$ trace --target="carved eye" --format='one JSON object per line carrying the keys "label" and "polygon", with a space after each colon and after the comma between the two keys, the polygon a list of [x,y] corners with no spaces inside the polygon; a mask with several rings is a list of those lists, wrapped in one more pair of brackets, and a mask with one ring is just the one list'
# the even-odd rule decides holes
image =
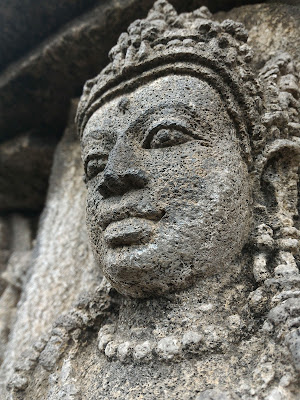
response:
{"label": "carved eye", "polygon": [[151,132],[147,136],[143,144],[144,148],[154,149],[155,148],[162,148],[169,147],[182,144],[192,140],[195,138],[185,129],[187,128],[183,128],[176,126],[171,126],[162,128],[156,130]]}
{"label": "carved eye", "polygon": [[91,179],[97,175],[104,170],[107,161],[106,159],[98,158],[91,158],[86,164],[85,170],[86,180],[87,181]]}

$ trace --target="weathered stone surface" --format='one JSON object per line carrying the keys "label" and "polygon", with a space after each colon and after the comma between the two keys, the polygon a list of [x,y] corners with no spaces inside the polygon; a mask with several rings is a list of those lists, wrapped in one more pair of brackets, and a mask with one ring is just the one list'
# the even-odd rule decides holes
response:
{"label": "weathered stone surface", "polygon": [[[229,140],[233,127],[217,94],[208,84],[193,77],[170,76],[157,79],[127,95],[127,110],[120,112],[118,97],[95,112],[86,126],[82,141],[88,191],[87,215],[90,234],[97,259],[102,264],[106,274],[121,293],[138,297],[161,294],[191,285],[199,274],[215,274],[240,252],[249,233],[248,217],[249,188],[246,183],[247,172],[240,156],[240,151],[235,149],[235,143]],[[113,148],[113,153],[105,169],[104,179],[100,182],[97,177],[105,164],[108,151]],[[133,131],[125,141],[116,137],[114,132],[126,133],[129,128]],[[154,110],[150,120],[142,121],[143,112],[148,109]],[[198,139],[198,149],[191,143],[181,147],[174,144],[192,142],[193,137]],[[180,243],[180,257],[174,259],[173,253]],[[220,216],[228,222],[226,230],[221,228]],[[108,132],[105,137],[99,137],[96,132]],[[235,170],[240,170],[240,176],[232,178]],[[216,105],[219,111],[217,121],[214,112]],[[231,204],[224,200],[230,192]],[[207,155],[206,164],[202,160],[204,151]],[[194,248],[190,244],[198,241],[200,245]],[[144,144],[138,147],[134,143],[138,140]],[[222,136],[216,133],[222,125]],[[203,132],[208,126],[209,136]],[[189,108],[190,101],[197,107]],[[157,95],[160,91],[161,95],[158,103]],[[205,114],[205,126],[201,124]],[[204,239],[211,236],[209,243]],[[139,150],[140,147],[151,150]],[[118,141],[118,148],[113,144]],[[216,232],[212,237],[210,231]],[[195,87],[195,91],[187,90]]]}
{"label": "weathered stone surface", "polygon": [[1,246],[0,255],[2,259],[0,282],[0,291],[1,295],[0,300],[0,359],[2,364],[10,331],[15,319],[17,304],[20,297],[20,292],[30,263],[33,233],[33,220],[29,218],[25,218],[18,214],[13,214],[2,218],[1,222],[0,237]]}
{"label": "weathered stone surface", "polygon": [[[87,82],[78,108],[77,119],[87,189],[86,216],[90,243],[97,265],[95,269],[83,226],[85,193],[80,174],[79,146],[74,136],[74,125],[70,123],[56,154],[46,209],[42,218],[31,267],[21,284],[22,295],[2,368],[3,385],[11,399],[138,399],[152,400],[157,398],[249,400],[298,399],[299,391],[299,244],[300,234],[298,228],[300,139],[298,134],[299,120],[299,83],[297,52],[289,54],[285,45],[274,54],[266,52],[259,63],[260,46],[250,49],[243,24],[229,20],[216,22],[205,7],[180,16],[168,2],[161,0],[155,3],[146,20],[133,22],[110,52],[110,63],[98,76]],[[100,269],[106,275],[100,284]]]}
{"label": "weathered stone surface", "polygon": [[280,2],[273,4],[257,4],[249,6],[244,6],[237,8],[225,13],[223,12],[217,13],[215,17],[220,20],[227,18],[242,22],[249,32],[249,45],[253,48],[254,60],[259,67],[263,65],[272,53],[279,51],[286,51],[292,54],[296,63],[300,64],[300,39],[299,35],[300,27],[300,9],[298,1],[290,4],[280,4]]}
{"label": "weathered stone surface", "polygon": [[[48,330],[60,313],[67,310],[76,299],[81,291],[88,291],[99,282],[99,272],[95,271],[91,253],[89,249],[84,221],[85,215],[84,209],[85,197],[79,146],[73,121],[76,101],[70,117],[71,122],[65,134],[56,151],[45,209],[42,214],[39,229],[31,259],[29,269],[22,279],[23,285],[29,289],[23,291],[19,303],[14,328],[11,333],[10,342],[6,351],[10,356],[6,358],[2,366],[0,381],[4,391],[3,384],[10,372],[15,359],[27,348],[29,343],[36,342],[40,335]],[[14,273],[15,262],[7,271],[7,278],[15,276],[20,290],[19,279]],[[44,290],[46,285],[48,290]]]}

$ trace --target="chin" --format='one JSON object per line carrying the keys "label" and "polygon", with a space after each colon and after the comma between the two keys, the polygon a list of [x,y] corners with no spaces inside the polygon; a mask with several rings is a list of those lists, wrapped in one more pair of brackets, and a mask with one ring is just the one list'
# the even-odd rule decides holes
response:
{"label": "chin", "polygon": [[109,249],[106,254],[103,260],[103,272],[105,276],[111,283],[114,288],[120,293],[127,296],[138,298],[142,298],[166,294],[177,291],[180,291],[193,285],[196,279],[196,269],[193,261],[188,262],[179,257],[170,259],[170,253],[164,254],[158,251],[158,247],[153,244],[139,246],[129,246],[117,249]]}

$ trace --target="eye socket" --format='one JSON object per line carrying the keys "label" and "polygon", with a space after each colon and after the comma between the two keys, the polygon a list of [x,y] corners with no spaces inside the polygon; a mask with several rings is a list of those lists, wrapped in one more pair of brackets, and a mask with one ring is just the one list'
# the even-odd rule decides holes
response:
{"label": "eye socket", "polygon": [[194,139],[191,135],[181,130],[177,127],[169,127],[163,128],[158,130],[153,134],[151,139],[149,140],[147,146],[145,142],[144,147],[152,149],[157,148],[162,148],[174,146],[179,145],[185,143]]}
{"label": "eye socket", "polygon": [[142,146],[149,149],[169,147],[179,145],[185,143],[194,139],[199,139],[196,135],[192,133],[188,127],[178,121],[168,121],[164,120],[159,122],[148,131],[144,140]]}
{"label": "eye socket", "polygon": [[88,181],[95,177],[97,175],[104,170],[107,162],[107,158],[103,159],[104,158],[98,158],[94,157],[96,158],[92,158],[87,161],[85,167],[85,173],[86,181]]}

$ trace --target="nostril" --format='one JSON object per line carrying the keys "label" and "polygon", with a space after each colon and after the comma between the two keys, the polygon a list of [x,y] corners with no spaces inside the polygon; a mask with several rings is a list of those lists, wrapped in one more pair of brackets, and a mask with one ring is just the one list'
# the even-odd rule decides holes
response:
{"label": "nostril", "polygon": [[105,198],[115,195],[120,195],[134,189],[141,189],[146,185],[148,180],[145,172],[139,169],[127,169],[127,170],[119,174],[108,171],[104,171],[103,179],[99,182],[98,186],[98,190],[101,195]]}
{"label": "nostril", "polygon": [[117,174],[110,171],[105,171],[104,174],[103,180],[103,184],[109,188],[110,187],[114,187],[119,179],[118,175]]}
{"label": "nostril", "polygon": [[106,198],[112,196],[113,194],[110,190],[106,185],[103,180],[99,183],[99,184],[97,189],[99,193],[100,193],[103,198]]}
{"label": "nostril", "polygon": [[127,181],[131,188],[142,188],[146,185],[148,181],[146,173],[140,169],[128,169],[124,175],[125,180]]}
{"label": "nostril", "polygon": [[115,174],[109,171],[105,171],[103,177],[99,183],[98,186],[98,190],[102,197],[106,198],[111,196],[115,193],[118,188],[118,176]]}

